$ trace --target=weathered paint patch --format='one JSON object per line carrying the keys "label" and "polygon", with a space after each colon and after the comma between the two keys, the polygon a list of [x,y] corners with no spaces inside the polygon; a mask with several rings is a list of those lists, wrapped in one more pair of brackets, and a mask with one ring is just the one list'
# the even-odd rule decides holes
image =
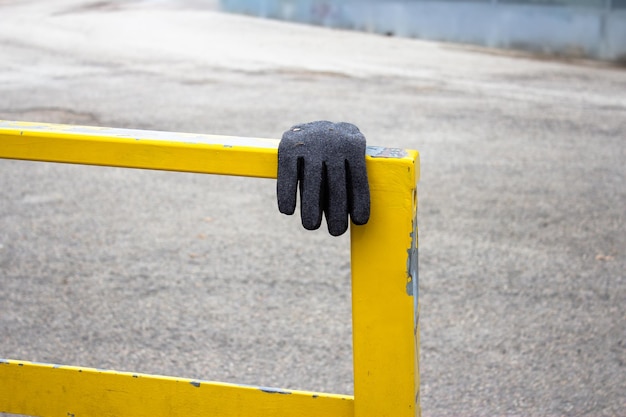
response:
{"label": "weathered paint patch", "polygon": [[280,389],[264,387],[259,387],[259,391],[260,390],[263,392],[273,394],[291,394],[291,392],[289,391],[284,390]]}
{"label": "weathered paint patch", "polygon": [[398,159],[406,157],[408,155],[405,149],[397,148],[392,148],[373,146],[368,146],[366,149],[366,154],[374,158],[394,158]]}
{"label": "weathered paint patch", "polygon": [[418,258],[417,238],[418,234],[417,226],[417,222],[414,218],[413,225],[413,230],[411,233],[411,246],[407,251],[408,255],[407,260],[407,275],[409,278],[406,289],[408,295],[413,296],[417,298],[419,295]]}
{"label": "weathered paint patch", "polygon": [[197,388],[200,387],[201,383],[197,381],[190,381],[190,384]]}
{"label": "weathered paint patch", "polygon": [[418,236],[417,213],[416,206],[414,206],[414,211],[412,223],[411,241],[411,245],[407,252],[408,252],[407,261],[407,272],[408,280],[406,290],[408,295],[413,297],[414,311],[413,309],[414,329],[414,334],[417,334],[419,326],[419,265],[418,248]]}

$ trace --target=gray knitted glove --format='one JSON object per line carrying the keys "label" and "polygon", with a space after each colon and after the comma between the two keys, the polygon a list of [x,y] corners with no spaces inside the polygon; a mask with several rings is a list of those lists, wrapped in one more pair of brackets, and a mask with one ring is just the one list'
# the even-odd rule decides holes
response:
{"label": "gray knitted glove", "polygon": [[348,229],[348,213],[353,223],[360,225],[367,223],[370,212],[370,198],[365,161],[366,139],[356,126],[348,123],[334,123],[326,121],[318,121],[294,126],[284,133],[278,149],[278,167],[277,198],[280,212],[289,215],[294,214],[296,203],[296,192],[299,183],[302,225],[309,230],[314,230],[320,227],[323,211],[325,214],[329,232],[332,236],[339,236]]}

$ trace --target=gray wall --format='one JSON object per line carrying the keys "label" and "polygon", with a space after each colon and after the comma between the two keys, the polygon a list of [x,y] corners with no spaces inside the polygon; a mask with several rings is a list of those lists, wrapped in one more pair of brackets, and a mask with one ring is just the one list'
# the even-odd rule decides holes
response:
{"label": "gray wall", "polygon": [[626,61],[626,0],[475,0],[434,0],[374,1],[343,0],[335,1],[313,0],[220,0],[222,10],[265,17],[309,23],[332,27],[354,29],[393,35],[444,41],[469,43],[494,47],[522,49],[571,56]]}

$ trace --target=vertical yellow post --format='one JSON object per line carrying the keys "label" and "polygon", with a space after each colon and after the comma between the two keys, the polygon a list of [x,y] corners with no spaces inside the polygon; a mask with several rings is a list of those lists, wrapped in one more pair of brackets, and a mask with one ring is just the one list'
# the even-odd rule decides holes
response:
{"label": "vertical yellow post", "polygon": [[371,216],[367,226],[351,227],[352,296],[354,371],[354,417],[394,417],[417,416],[421,415],[419,393],[419,316],[417,262],[417,198],[416,185],[419,175],[419,154],[414,151],[378,149],[378,153],[386,156],[384,161],[378,160],[373,164],[372,151],[368,157],[368,175],[370,179],[371,201]]}

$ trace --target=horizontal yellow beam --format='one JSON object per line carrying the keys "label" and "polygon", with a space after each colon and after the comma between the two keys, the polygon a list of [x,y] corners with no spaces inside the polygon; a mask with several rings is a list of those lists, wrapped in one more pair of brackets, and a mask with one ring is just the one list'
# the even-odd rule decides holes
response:
{"label": "horizontal yellow beam", "polygon": [[[268,178],[277,178],[277,152],[279,140],[170,132],[25,122],[0,120],[0,158],[149,169]],[[395,161],[415,159],[416,152],[393,148],[367,147],[367,162],[375,159],[393,164]]]}
{"label": "horizontal yellow beam", "polygon": [[186,379],[45,364],[0,359],[0,413],[12,413],[50,417],[125,416],[141,417],[208,416],[233,417],[245,416],[266,417],[317,417],[324,416],[353,417],[353,398],[348,396],[247,386]]}
{"label": "horizontal yellow beam", "polygon": [[152,131],[21,122],[0,121],[0,158],[137,168],[216,174],[247,176],[269,178],[276,178],[277,170],[277,154],[278,140]]}

